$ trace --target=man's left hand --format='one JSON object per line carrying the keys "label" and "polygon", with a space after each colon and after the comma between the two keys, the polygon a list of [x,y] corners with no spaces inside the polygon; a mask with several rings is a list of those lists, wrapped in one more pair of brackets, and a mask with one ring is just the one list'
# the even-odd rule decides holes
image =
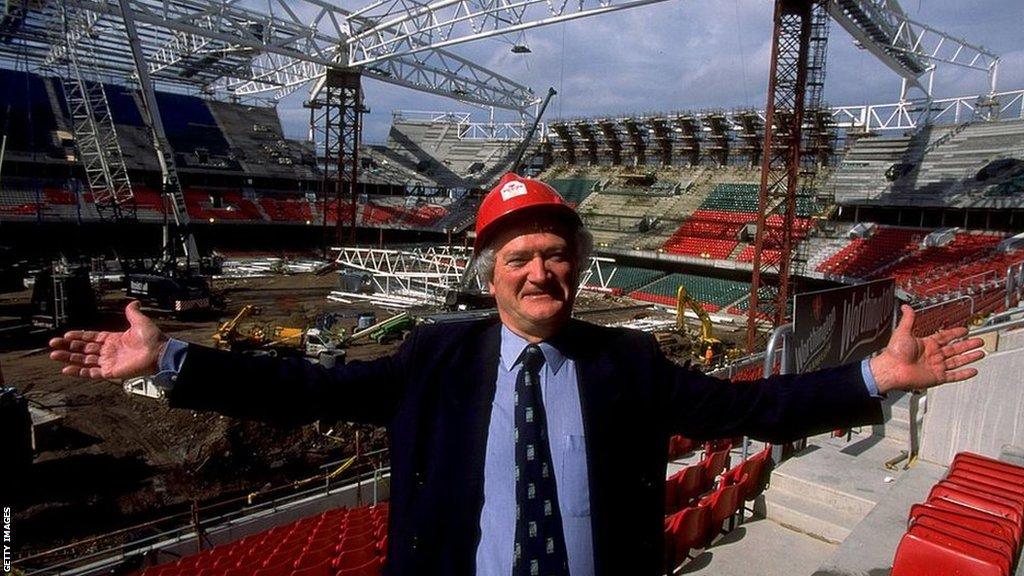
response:
{"label": "man's left hand", "polygon": [[968,332],[967,328],[961,327],[946,329],[924,338],[915,337],[912,332],[915,315],[911,306],[902,305],[903,316],[883,352],[870,360],[870,368],[880,393],[885,393],[891,390],[921,390],[941,384],[969,379],[978,373],[976,368],[966,366],[984,357],[985,352],[979,349],[984,341],[978,337],[961,340]]}

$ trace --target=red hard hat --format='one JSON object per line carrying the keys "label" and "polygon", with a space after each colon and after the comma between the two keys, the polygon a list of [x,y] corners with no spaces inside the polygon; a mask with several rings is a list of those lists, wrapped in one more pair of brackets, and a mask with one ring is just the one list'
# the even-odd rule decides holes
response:
{"label": "red hard hat", "polygon": [[529,209],[537,209],[568,217],[570,221],[577,225],[582,223],[576,212],[558,193],[553,187],[539,180],[522,177],[511,172],[504,175],[495,188],[490,191],[481,204],[476,219],[474,250],[478,251],[486,242],[486,237],[495,230],[499,222],[511,215]]}

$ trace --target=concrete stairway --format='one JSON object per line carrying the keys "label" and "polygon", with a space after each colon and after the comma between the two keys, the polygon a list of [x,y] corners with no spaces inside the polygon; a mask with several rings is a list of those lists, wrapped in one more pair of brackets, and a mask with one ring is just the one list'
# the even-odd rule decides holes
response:
{"label": "concrete stairway", "polygon": [[[904,393],[893,393],[884,401],[882,407],[887,421],[882,425],[872,427],[871,434],[880,435],[886,438],[904,444],[904,450],[909,443],[910,429],[910,405],[911,395]],[[921,399],[918,419],[920,423],[927,404]]]}
{"label": "concrete stairway", "polygon": [[863,519],[828,559],[821,564],[813,576],[876,576],[889,573],[898,543],[906,531],[910,506],[925,500],[931,487],[945,475],[945,467],[919,460],[907,471],[903,472],[874,508]]}
{"label": "concrete stairway", "polygon": [[867,435],[865,430],[863,435],[855,435],[850,443],[843,438],[831,438],[825,435],[810,439],[806,448],[777,468],[772,475],[770,488],[765,494],[765,511],[767,518],[784,526],[822,540],[834,543],[842,542],[888,491],[902,471],[885,469],[884,463],[899,455],[907,445],[879,435]]}

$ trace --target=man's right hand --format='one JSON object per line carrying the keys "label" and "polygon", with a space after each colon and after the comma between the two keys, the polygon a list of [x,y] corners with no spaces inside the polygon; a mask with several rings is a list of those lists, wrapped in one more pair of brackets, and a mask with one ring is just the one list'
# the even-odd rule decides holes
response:
{"label": "man's right hand", "polygon": [[50,354],[51,359],[65,364],[61,372],[66,375],[97,379],[116,378],[128,378],[153,374],[158,371],[158,361],[169,339],[151,319],[142,313],[138,301],[131,301],[124,311],[130,327],[125,332],[68,331],[63,337],[50,339],[49,345],[53,350]]}

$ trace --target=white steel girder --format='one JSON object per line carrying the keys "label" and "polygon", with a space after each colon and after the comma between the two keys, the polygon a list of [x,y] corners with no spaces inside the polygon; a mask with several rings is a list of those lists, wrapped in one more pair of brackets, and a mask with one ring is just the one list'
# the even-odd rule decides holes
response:
{"label": "white steel girder", "polygon": [[963,96],[941,99],[903,101],[889,104],[840,106],[832,108],[832,116],[836,126],[841,128],[862,130],[870,132],[885,131],[898,131],[918,128],[925,116],[932,123],[948,123],[955,124],[981,119],[1024,119],[1024,89],[989,94]]}
{"label": "white steel girder", "polygon": [[[393,249],[349,247],[341,248],[335,261],[344,269],[367,273],[377,293],[404,306],[442,303],[448,292],[459,287],[464,278],[471,278],[472,288],[478,291],[484,291],[484,283],[474,274],[467,274],[473,258],[473,249],[459,246],[435,245],[424,247],[416,247],[403,250]],[[610,291],[609,284],[616,271],[614,260],[608,258],[592,257],[587,267],[581,271],[579,289]],[[342,297],[358,297],[349,292]]]}
{"label": "white steel girder", "polygon": [[[834,106],[829,109],[835,128],[873,132],[902,131],[915,129],[927,121],[934,124],[957,124],[969,121],[1024,119],[1024,88],[988,94],[975,94],[939,99],[916,99],[882,104]],[[715,116],[721,116],[729,131],[737,132],[742,128],[736,116],[752,113],[764,121],[764,110],[714,111]],[[562,139],[554,127],[566,125],[566,121],[558,121],[549,124],[546,134],[550,141],[559,143]],[[648,122],[656,119],[669,123],[676,114],[632,117],[636,122]],[[701,113],[688,114],[702,127],[705,115]],[[619,118],[615,122],[625,122],[628,118]]]}
{"label": "white steel girder", "polygon": [[990,51],[908,17],[897,0],[829,0],[828,5],[829,13],[859,44],[904,79],[906,83],[930,94],[930,86],[922,85],[920,78],[923,74],[933,71],[938,64],[954,65],[983,72],[989,75],[990,91],[995,92],[996,86],[999,57]]}
{"label": "white steel girder", "polygon": [[[403,250],[349,247],[340,249],[336,262],[346,269],[369,273],[377,292],[392,297],[409,298],[426,303],[440,304],[448,291],[457,287],[465,274],[472,257],[472,250],[467,248],[441,245]],[[478,284],[477,289],[483,288]]]}
{"label": "white steel girder", "polygon": [[[170,3],[159,0],[132,0],[127,4],[137,25],[150,72],[158,82],[185,86],[211,93],[226,92],[245,96],[268,95],[278,99],[300,86],[323,75],[327,67],[345,67],[347,60],[345,41],[351,24],[349,12],[321,0],[270,0],[270,14],[244,7],[235,0],[184,0]],[[99,72],[122,78],[133,73],[133,62],[124,43],[124,25],[119,3],[112,0],[48,0],[31,4],[16,25],[0,26],[0,35],[21,41],[0,43],[0,58],[26,58],[42,67],[55,66],[66,58],[66,36],[60,24],[59,1],[91,14],[88,24],[71,34],[98,56]],[[472,103],[524,112],[537,100],[528,87],[460,57],[441,50],[431,49],[418,55],[394,58],[362,69],[363,75],[383,81]]]}
{"label": "white steel girder", "polygon": [[538,0],[440,0],[428,3],[415,0],[377,0],[355,13],[362,20],[350,19],[351,33],[349,40],[349,64],[353,66],[365,66],[397,56],[410,55],[424,51],[566,21],[660,2],[664,0]]}

